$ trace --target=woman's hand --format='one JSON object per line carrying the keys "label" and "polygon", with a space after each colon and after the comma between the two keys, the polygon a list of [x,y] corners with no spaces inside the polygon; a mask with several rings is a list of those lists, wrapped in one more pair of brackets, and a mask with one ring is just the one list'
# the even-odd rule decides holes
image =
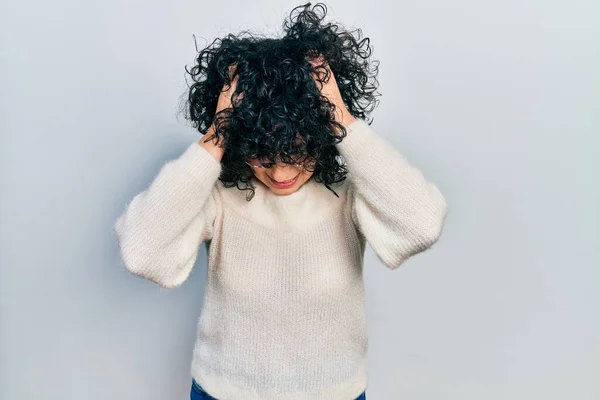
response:
{"label": "woman's hand", "polygon": [[[325,61],[322,56],[317,58],[307,59],[307,60],[313,67],[322,66],[329,72],[329,80],[324,83],[319,82],[314,72],[313,77],[323,96],[327,97],[329,101],[335,105],[335,111],[334,113],[336,121],[340,123],[346,127],[355,120],[348,110],[343,101],[333,72],[326,61]],[[316,73],[321,78],[325,77],[325,73],[322,68]]]}
{"label": "woman's hand", "polygon": [[[239,75],[236,75],[231,83],[230,87],[226,90],[222,90],[219,96],[216,110],[216,114],[225,109],[233,107],[232,106],[231,98],[237,87]],[[229,78],[235,74],[237,65],[235,63],[229,66]],[[239,105],[240,100],[243,98],[243,92],[236,100],[236,105]],[[225,84],[222,88],[225,89]]]}
{"label": "woman's hand", "polygon": [[[215,140],[214,139],[206,140],[215,134],[215,127],[213,122],[203,137],[199,140],[199,144],[211,153],[217,160],[221,160],[225,149],[218,144],[220,144],[219,139]],[[225,90],[225,84],[219,95],[215,116],[221,111],[232,107],[231,98],[236,89],[239,75],[236,75],[231,84],[229,89]],[[229,70],[230,78],[235,72],[236,64],[229,65]],[[239,101],[243,96],[243,94],[236,99]]]}

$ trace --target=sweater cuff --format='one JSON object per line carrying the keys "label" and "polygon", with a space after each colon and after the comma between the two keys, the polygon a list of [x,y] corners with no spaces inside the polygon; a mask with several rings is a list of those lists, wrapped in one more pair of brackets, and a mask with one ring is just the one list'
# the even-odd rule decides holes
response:
{"label": "sweater cuff", "polygon": [[378,138],[375,132],[365,120],[356,117],[346,128],[347,134],[337,146],[340,153],[347,162],[351,163],[355,160],[359,160],[366,150],[371,147],[367,143],[373,140],[377,140]]}
{"label": "sweater cuff", "polygon": [[199,182],[207,182],[210,186],[217,180],[221,172],[221,162],[216,159],[212,154],[197,142],[192,142],[179,158],[179,164],[187,173]]}

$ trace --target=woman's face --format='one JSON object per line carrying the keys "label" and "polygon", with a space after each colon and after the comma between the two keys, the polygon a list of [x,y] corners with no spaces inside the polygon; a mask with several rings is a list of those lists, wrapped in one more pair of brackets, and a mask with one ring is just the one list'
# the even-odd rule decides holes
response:
{"label": "woman's face", "polygon": [[308,181],[313,174],[314,170],[314,166],[309,168],[305,168],[300,165],[292,165],[281,163],[278,157],[277,164],[269,168],[261,167],[261,162],[257,159],[252,159],[248,160],[248,164],[251,168],[256,178],[259,180],[273,192],[277,195],[288,195],[293,193],[299,189],[302,185]]}

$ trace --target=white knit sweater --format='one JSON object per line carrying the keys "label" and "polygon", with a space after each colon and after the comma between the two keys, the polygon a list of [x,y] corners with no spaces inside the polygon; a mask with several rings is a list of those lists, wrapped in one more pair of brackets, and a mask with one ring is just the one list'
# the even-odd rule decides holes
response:
{"label": "white knit sweater", "polygon": [[208,252],[208,265],[203,308],[198,322],[197,339],[193,354],[192,375],[208,393],[220,400],[353,400],[367,388],[366,354],[368,341],[366,327],[363,278],[363,257],[366,243],[370,244],[381,261],[389,268],[397,268],[409,257],[430,247],[440,236],[447,211],[445,199],[435,185],[430,182],[364,120],[357,119],[347,126],[348,136],[337,146],[351,173],[343,183],[332,186],[339,198],[312,178],[297,191],[287,196],[277,196],[255,178],[256,196],[248,203],[245,192],[235,188],[225,188],[218,179],[222,164],[195,141],[180,157],[165,164],[149,187],[134,198],[115,224],[123,262],[129,271],[167,288],[176,287],[186,280],[196,259],[200,245],[205,242]]}

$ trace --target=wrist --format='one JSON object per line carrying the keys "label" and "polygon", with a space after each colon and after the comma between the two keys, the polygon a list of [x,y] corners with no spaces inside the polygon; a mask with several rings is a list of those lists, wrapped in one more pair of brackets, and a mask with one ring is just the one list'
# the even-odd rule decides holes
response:
{"label": "wrist", "polygon": [[207,139],[214,135],[214,129],[212,125],[211,126],[201,139],[198,142],[201,146],[207,150],[213,157],[219,161],[221,161],[223,156],[224,149],[217,145],[215,138],[208,140]]}
{"label": "wrist", "polygon": [[349,113],[346,113],[342,118],[342,122],[341,120],[342,125],[347,128],[348,126],[349,125],[357,119]]}
{"label": "wrist", "polygon": [[344,109],[340,115],[339,122],[346,128],[353,122],[357,119],[356,118],[350,114],[350,113],[345,107]]}

